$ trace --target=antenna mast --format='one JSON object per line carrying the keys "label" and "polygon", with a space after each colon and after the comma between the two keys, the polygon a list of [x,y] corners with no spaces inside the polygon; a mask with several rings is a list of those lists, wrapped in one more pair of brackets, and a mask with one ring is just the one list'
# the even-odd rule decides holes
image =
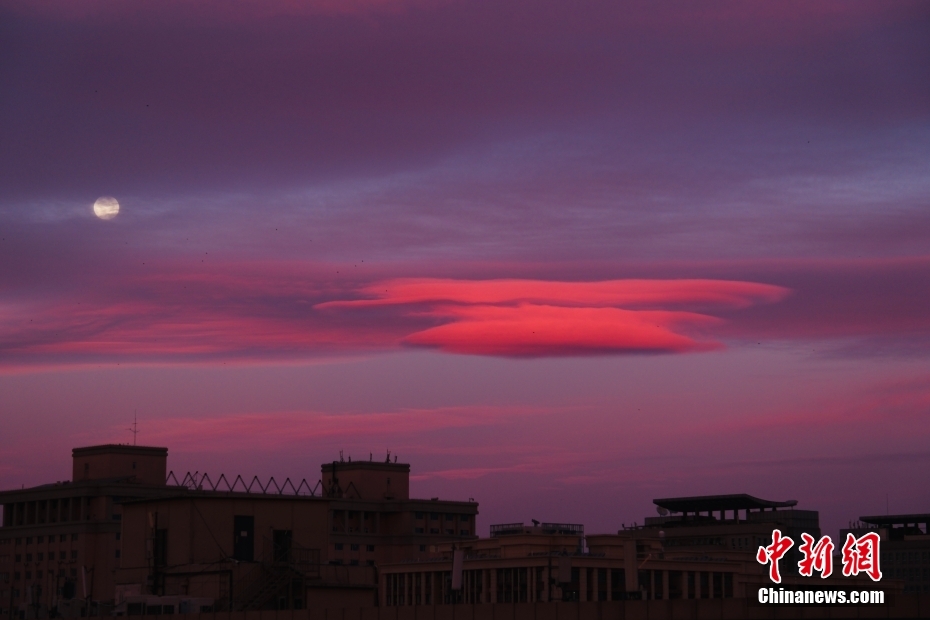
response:
{"label": "antenna mast", "polygon": [[132,426],[128,430],[133,433],[133,446],[136,446],[136,437],[138,432],[137,423],[137,417],[136,410],[134,410],[134,421]]}

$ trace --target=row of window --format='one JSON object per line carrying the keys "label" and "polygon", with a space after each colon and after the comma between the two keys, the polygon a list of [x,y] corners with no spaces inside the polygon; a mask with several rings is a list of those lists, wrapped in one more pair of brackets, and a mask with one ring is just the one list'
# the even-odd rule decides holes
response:
{"label": "row of window", "polygon": [[924,568],[886,568],[884,571],[886,577],[898,579],[911,580],[926,580],[930,579],[930,569]]}
{"label": "row of window", "polygon": [[[572,567],[571,582],[557,585],[545,567],[463,570],[461,589],[451,590],[451,571],[391,574],[385,575],[385,601],[388,606],[444,603],[488,603],[492,602],[491,573],[495,573],[494,599],[499,603],[537,602],[559,600],[568,602],[581,600],[600,601],[635,599],[681,599],[732,598],[734,594],[734,573],[724,572],[637,570],[637,590],[627,592],[625,569],[617,569]],[[586,582],[582,592],[581,571],[585,571]],[[546,577],[550,578],[550,588],[546,587]]]}
{"label": "row of window", "polygon": [[[416,534],[426,534],[426,528],[420,527],[415,527],[414,530]],[[459,535],[464,536],[469,536],[471,533],[469,529],[459,529]],[[429,528],[429,534],[440,534],[443,532],[438,528]],[[455,529],[445,528],[445,534],[455,536]]]}
{"label": "row of window", "polygon": [[56,536],[59,542],[65,542],[69,540],[74,541],[79,541],[79,534],[73,532],[72,534],[48,535],[47,537],[43,535],[23,537],[17,537],[14,539],[0,539],[0,545],[9,544],[12,542],[16,546],[21,546],[25,540],[25,545],[30,545],[34,543],[43,545],[46,541],[50,544],[56,542]]}
{"label": "row of window", "polygon": [[90,519],[89,509],[91,504],[91,498],[74,497],[70,498],[12,503],[3,505],[3,527],[51,523],[63,523]]}
{"label": "row of window", "polygon": [[930,552],[926,551],[907,551],[905,552],[883,552],[881,555],[881,561],[891,563],[927,563],[930,559]]}
{"label": "row of window", "polygon": [[[340,566],[344,564],[343,560],[339,559],[334,559],[329,562],[330,565]],[[352,566],[360,566],[360,560],[356,559],[352,559],[347,562],[347,565]],[[365,566],[375,566],[375,560],[366,560]]]}
{"label": "row of window", "polygon": [[[353,543],[354,544],[350,544],[350,551],[359,551],[361,545]],[[335,550],[339,551],[344,550],[344,543],[335,543]],[[365,546],[367,552],[375,552],[375,545],[369,544]]]}
{"label": "row of window", "polygon": [[[24,575],[25,580],[33,580],[33,571],[13,571],[13,581],[18,581],[22,580]],[[77,577],[77,568],[72,568],[70,569],[60,569],[57,576],[64,577]],[[45,573],[41,570],[34,571],[35,579],[43,579]],[[54,569],[49,569],[47,572],[47,576],[52,579],[56,574]]]}
{"label": "row of window", "polygon": [[[58,560],[66,560],[68,557],[68,551],[60,551],[58,554]],[[21,563],[23,560],[23,554],[14,554],[14,563]],[[39,562],[44,561],[44,553],[40,552],[35,554],[35,560]],[[25,553],[25,562],[33,562],[33,553]],[[78,550],[71,550],[70,555],[71,559],[77,559],[78,555]],[[48,560],[53,561],[56,559],[55,552],[48,552]]]}
{"label": "row of window", "polygon": [[[457,515],[455,514],[431,512],[429,515],[429,520],[436,521],[441,517],[446,520],[455,520],[457,517],[460,523],[470,523],[472,515],[466,514],[461,514]],[[422,520],[426,518],[426,512],[417,511],[415,514],[415,519]]]}

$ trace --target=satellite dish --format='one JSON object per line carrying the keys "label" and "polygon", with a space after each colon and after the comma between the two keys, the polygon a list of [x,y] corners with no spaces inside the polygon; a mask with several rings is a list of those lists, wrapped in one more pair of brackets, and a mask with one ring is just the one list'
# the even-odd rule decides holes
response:
{"label": "satellite dish", "polygon": [[665,508],[661,506],[657,506],[657,511],[660,516],[667,516],[670,512]]}

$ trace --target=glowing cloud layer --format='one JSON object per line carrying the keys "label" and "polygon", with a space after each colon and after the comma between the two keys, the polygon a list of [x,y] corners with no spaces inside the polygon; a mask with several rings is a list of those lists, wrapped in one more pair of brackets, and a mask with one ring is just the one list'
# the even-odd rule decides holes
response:
{"label": "glowing cloud layer", "polygon": [[703,313],[663,308],[684,306],[742,308],[758,303],[771,303],[782,299],[790,292],[783,287],[749,282],[713,280],[618,280],[595,282],[564,282],[521,280],[468,281],[439,279],[398,279],[370,286],[362,291],[376,299],[329,302],[316,307],[326,309],[405,305],[421,307],[411,312],[448,322],[408,335],[403,342],[409,345],[429,347],[452,353],[509,356],[589,355],[602,353],[679,352],[708,350],[722,347],[714,340],[700,340],[683,332],[719,324],[719,319]]}

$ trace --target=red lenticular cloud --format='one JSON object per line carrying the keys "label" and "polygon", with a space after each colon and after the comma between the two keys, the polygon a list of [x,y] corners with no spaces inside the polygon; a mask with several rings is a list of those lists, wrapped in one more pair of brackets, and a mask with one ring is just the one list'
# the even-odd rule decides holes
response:
{"label": "red lenticular cloud", "polygon": [[535,280],[507,279],[477,281],[419,278],[404,278],[378,283],[363,289],[362,293],[377,297],[370,300],[341,301],[322,304],[317,307],[394,305],[428,302],[449,302],[469,304],[511,304],[527,302],[577,306],[666,306],[670,304],[694,304],[740,308],[763,302],[768,303],[782,300],[790,292],[783,287],[751,282],[703,279],[682,279],[660,280],[631,279],[590,282],[562,282]]}
{"label": "red lenticular cloud", "polygon": [[406,344],[462,354],[523,357],[628,353],[675,353],[712,350],[723,346],[718,342],[698,339],[684,332],[722,322],[715,317],[692,311],[662,309],[671,306],[742,308],[758,303],[771,303],[784,298],[790,291],[782,287],[749,282],[714,280],[618,280],[594,282],[561,282],[511,279],[505,280],[471,281],[440,279],[396,279],[367,287],[361,292],[377,297],[373,299],[329,302],[317,305],[318,309],[327,309],[397,305],[426,306],[411,311],[449,322],[410,334],[402,341]]}
{"label": "red lenticular cloud", "polygon": [[694,313],[661,311],[636,311],[613,308],[585,308],[522,304],[516,307],[496,306],[442,307],[436,311],[438,315],[454,317],[454,322],[415,333],[405,339],[408,344],[435,348],[452,353],[510,356],[543,356],[630,352],[686,352],[720,348],[720,343],[699,341],[674,331],[677,326],[714,323],[719,319]]}

